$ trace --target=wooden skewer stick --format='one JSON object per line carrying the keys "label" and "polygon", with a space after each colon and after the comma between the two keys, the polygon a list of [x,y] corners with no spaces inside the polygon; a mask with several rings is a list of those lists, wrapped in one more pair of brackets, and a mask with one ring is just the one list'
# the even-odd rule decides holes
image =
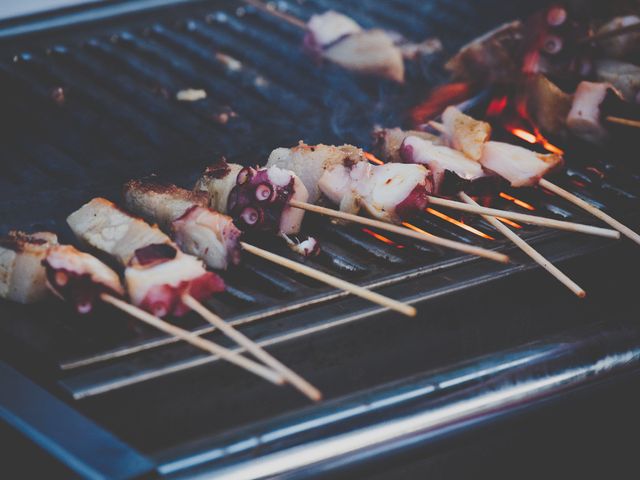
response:
{"label": "wooden skewer stick", "polygon": [[310,267],[278,255],[247,243],[241,242],[243,249],[248,252],[302,274],[334,287],[348,292],[377,304],[396,311],[413,318],[417,313],[415,307],[403,303],[371,291],[367,289],[343,280]]}
{"label": "wooden skewer stick", "polygon": [[611,38],[631,32],[640,31],[640,23],[636,23],[613,30],[607,31],[589,36],[584,37],[576,42],[580,45],[581,44],[595,42]]}
{"label": "wooden skewer stick", "polygon": [[628,119],[620,117],[612,116],[608,116],[604,118],[610,122],[630,127],[639,128],[640,128],[640,120],[636,120]]}
{"label": "wooden skewer stick", "polygon": [[278,18],[294,26],[303,30],[307,30],[307,26],[305,22],[293,16],[286,13],[280,11],[275,7],[270,6],[266,4],[259,0],[242,0],[247,4],[252,6]]}
{"label": "wooden skewer stick", "polygon": [[279,373],[291,384],[313,401],[317,401],[321,400],[322,396],[321,392],[307,381],[264,350],[263,348],[240,332],[217,315],[209,310],[200,302],[189,294],[182,295],[182,301],[189,307],[210,323],[229,337],[245,348],[257,358],[275,371]]}
{"label": "wooden skewer stick", "polygon": [[[483,218],[493,226],[497,230],[510,240],[541,266],[568,288],[576,295],[581,298],[586,297],[586,292],[578,285],[550,262],[536,250],[496,218],[488,215],[483,215]],[[459,195],[462,200],[471,205],[478,205],[474,200],[462,191]]]}
{"label": "wooden skewer stick", "polygon": [[471,205],[464,203],[430,196],[429,201],[431,205],[440,206],[475,214],[495,216],[524,223],[562,230],[599,236],[607,238],[616,239],[620,238],[620,234],[615,230],[608,229],[589,225],[563,221],[532,215],[479,206]]}
{"label": "wooden skewer stick", "polygon": [[104,293],[100,297],[103,301],[121,310],[135,318],[144,322],[168,334],[179,338],[196,347],[206,351],[251,372],[276,385],[282,385],[285,379],[279,374],[252,360],[246,358],[230,350],[203,338],[189,331],[176,326],[157,317],[137,307],[111,295]]}
{"label": "wooden skewer stick", "polygon": [[583,209],[612,227],[636,243],[640,245],[640,235],[598,208],[580,198],[568,191],[542,178],[539,182],[540,186],[548,190]]}
{"label": "wooden skewer stick", "polygon": [[509,257],[501,253],[478,247],[473,246],[432,235],[427,235],[402,227],[389,223],[339,211],[303,202],[292,200],[289,204],[294,207],[313,212],[385,230],[401,235],[443,247],[452,249],[504,263],[509,263]]}

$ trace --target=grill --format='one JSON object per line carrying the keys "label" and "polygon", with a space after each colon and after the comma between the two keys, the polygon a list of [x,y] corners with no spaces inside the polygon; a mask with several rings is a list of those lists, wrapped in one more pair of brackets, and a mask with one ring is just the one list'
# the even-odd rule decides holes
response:
{"label": "grill", "polygon": [[[269,14],[234,2],[180,2],[115,16],[124,5],[93,8],[94,21],[43,29],[57,17],[37,18],[24,25],[6,24],[0,51],[0,107],[6,124],[0,133],[4,166],[0,181],[0,228],[47,229],[59,232],[63,241],[73,241],[63,219],[80,205],[98,194],[118,201],[123,181],[155,171],[190,186],[205,164],[222,154],[243,164],[262,163],[273,147],[306,143],[351,143],[370,148],[372,127],[402,125],[407,109],[421,100],[430,86],[445,78],[439,61],[466,41],[507,19],[527,13],[527,2],[413,2],[406,0],[354,2],[318,0],[277,5],[300,19],[331,8],[347,13],[365,27],[379,26],[399,31],[415,42],[434,35],[446,45],[444,54],[410,65],[407,88],[352,75],[328,64],[319,68],[300,50],[301,32]],[[468,363],[443,375],[449,380],[474,374],[456,388],[498,375],[497,362],[510,372],[525,364],[530,375],[556,364],[563,366],[633,347],[637,332],[627,325],[618,328],[594,354],[591,348],[602,310],[592,311],[565,298],[566,292],[542,274],[481,219],[468,216],[462,220],[477,233],[446,221],[441,214],[460,219],[456,213],[440,209],[419,219],[415,225],[433,234],[509,253],[518,262],[506,267],[353,225],[339,226],[307,213],[304,232],[319,238],[323,252],[307,264],[399,299],[418,304],[422,318],[410,324],[369,304],[247,255],[240,267],[223,274],[229,289],[209,302],[210,307],[319,385],[331,399],[366,390],[372,402],[419,389],[412,402],[436,391],[442,397],[455,387],[443,387],[431,377],[373,390],[375,386],[464,360]],[[268,429],[353,410],[364,398],[355,396],[311,414],[294,392],[273,389],[215,359],[105,309],[89,319],[78,319],[58,303],[25,307],[3,303],[0,307],[7,358],[56,395],[164,465],[167,476],[206,461],[244,461],[259,449],[255,444],[188,462],[200,449],[214,452]],[[570,159],[567,174],[556,182],[636,227],[640,179],[637,173],[601,153],[579,148],[580,158]],[[523,226],[520,233],[554,263],[579,259],[602,265],[607,255],[634,255],[609,241]],[[571,205],[541,191],[506,191],[491,206],[527,213],[513,198],[526,202],[540,215],[589,224],[593,220]],[[537,292],[590,319],[583,325],[572,317],[556,323],[523,315],[506,326],[509,309],[540,308],[515,287],[534,284]],[[193,316],[175,322],[227,346],[226,340]],[[543,339],[536,347],[489,358],[486,375],[476,356]],[[195,102],[176,102],[175,93],[186,88],[204,88],[208,98]],[[485,303],[490,286],[508,280],[512,297]],[[299,261],[281,243],[259,238],[260,246]],[[403,342],[405,352],[393,352],[397,368],[384,365],[393,341]],[[580,326],[569,349],[555,335]],[[265,441],[267,451],[299,444],[299,432],[275,447]],[[197,438],[225,432],[212,443],[188,443]],[[478,317],[478,308],[493,312],[497,306],[501,315]],[[374,418],[384,408],[372,406],[365,414]],[[448,324],[455,312],[466,319]],[[229,430],[240,425],[251,425],[232,435]],[[68,20],[85,10],[64,13]],[[296,410],[284,419],[274,415]],[[375,347],[386,353],[376,359]],[[319,434],[329,436],[323,423]]]}

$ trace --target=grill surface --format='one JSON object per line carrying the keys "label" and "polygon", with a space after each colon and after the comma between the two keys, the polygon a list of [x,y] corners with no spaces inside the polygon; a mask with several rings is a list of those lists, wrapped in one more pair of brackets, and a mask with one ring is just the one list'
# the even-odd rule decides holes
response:
{"label": "grill surface", "polygon": [[[271,16],[236,3],[210,1],[160,9],[126,17],[7,41],[0,48],[0,108],[6,124],[0,133],[4,166],[0,179],[0,228],[50,229],[60,233],[63,241],[73,241],[63,218],[91,197],[101,195],[117,200],[124,180],[156,171],[188,187],[206,164],[221,154],[243,163],[263,163],[271,149],[298,142],[353,143],[368,148],[373,126],[402,125],[407,107],[416,104],[433,84],[444,78],[436,57],[409,66],[408,89],[352,75],[328,64],[319,68],[300,51],[301,32]],[[95,400],[83,409],[100,404],[100,397],[145,381],[200,366],[213,360],[105,309],[90,319],[77,319],[60,304],[25,306],[1,304],[4,336],[18,342],[16,358],[37,358],[46,383],[67,398]],[[413,302],[440,297],[533,268],[481,219],[469,217],[464,222],[497,239],[483,238],[426,213],[415,225],[437,235],[509,252],[519,263],[503,267],[384,233],[385,242],[354,226],[337,226],[308,214],[304,232],[319,238],[323,254],[306,263],[359,284],[380,287],[383,293]],[[230,288],[209,304],[226,319],[245,326],[247,334],[267,345],[286,343],[373,316],[380,309],[249,256],[239,268],[222,274]],[[301,19],[330,8],[346,12],[365,27],[376,26],[397,30],[415,42],[436,35],[449,51],[500,22],[524,13],[527,2],[499,2],[491,0],[468,2],[431,1],[349,2],[318,0],[280,5]],[[571,159],[567,175],[557,181],[571,191],[634,223],[640,192],[639,175],[603,160],[602,152],[585,152],[585,157]],[[520,232],[553,261],[576,257],[611,244],[602,240],[525,227]],[[585,223],[593,221],[570,205],[539,190],[506,192],[534,205],[538,214]],[[241,393],[252,392],[251,379],[218,366],[220,384],[242,384]],[[177,90],[203,87],[208,98],[194,103],[175,101]],[[190,316],[177,323],[199,332],[212,332],[200,320]],[[278,253],[299,260],[279,243],[259,238],[260,244]],[[508,200],[495,198],[494,207],[525,211]],[[225,344],[215,331],[208,336]]]}

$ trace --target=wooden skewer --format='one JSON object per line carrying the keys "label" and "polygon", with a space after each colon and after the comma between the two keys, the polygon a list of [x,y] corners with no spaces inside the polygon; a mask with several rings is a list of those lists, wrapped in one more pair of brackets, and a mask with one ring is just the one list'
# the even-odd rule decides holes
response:
{"label": "wooden skewer", "polygon": [[584,37],[576,42],[580,45],[581,44],[595,42],[608,39],[617,36],[637,31],[640,31],[640,23],[635,23],[617,29],[595,34],[593,35]]}
{"label": "wooden skewer", "polygon": [[[586,297],[586,292],[565,274],[556,267],[537,251],[515,233],[506,226],[495,217],[483,214],[483,218],[493,226],[497,230],[510,240],[541,266],[568,288],[576,295],[581,298]],[[479,206],[476,202],[464,192],[460,192],[459,197],[468,204]]]}
{"label": "wooden skewer", "polygon": [[274,370],[279,373],[291,384],[313,401],[317,401],[321,400],[322,396],[321,392],[307,381],[282,363],[267,352],[255,342],[247,337],[225,321],[220,317],[206,308],[203,304],[189,294],[182,295],[182,301],[189,307],[214,326],[246,349],[256,357]]}
{"label": "wooden skewer", "polygon": [[580,198],[568,191],[542,178],[539,182],[540,186],[548,190],[583,209],[612,227],[636,243],[640,245],[640,235],[598,208]]}
{"label": "wooden skewer", "polygon": [[609,229],[582,224],[551,219],[544,217],[507,211],[479,206],[471,205],[465,203],[429,196],[430,205],[440,206],[475,214],[495,216],[524,223],[562,230],[599,236],[607,238],[616,239],[620,238],[619,232]]}
{"label": "wooden skewer", "polygon": [[334,287],[348,292],[377,304],[396,311],[413,318],[417,313],[415,307],[403,303],[371,291],[367,289],[343,280],[310,267],[299,263],[252,245],[245,242],[240,242],[243,249],[250,253],[322,282]]}
{"label": "wooden skewer", "polygon": [[230,350],[203,338],[187,330],[183,329],[152,315],[149,313],[137,307],[111,295],[104,293],[99,296],[103,301],[148,324],[168,334],[179,338],[196,347],[218,356],[225,360],[249,371],[276,385],[282,385],[284,382],[282,375],[267,368]]}
{"label": "wooden skewer", "polygon": [[293,16],[283,12],[279,11],[276,7],[272,7],[258,0],[242,0],[247,4],[252,6],[278,18],[294,26],[303,30],[307,30],[307,26],[305,22]]}
{"label": "wooden skewer", "polygon": [[313,212],[381,229],[429,243],[463,252],[469,254],[478,256],[504,263],[509,263],[509,257],[501,253],[478,247],[473,246],[432,235],[428,235],[389,223],[339,211],[303,202],[292,200],[289,204],[294,207]]}
{"label": "wooden skewer", "polygon": [[636,120],[628,119],[620,117],[612,116],[608,116],[604,118],[610,122],[630,127],[639,128],[640,128],[640,120]]}

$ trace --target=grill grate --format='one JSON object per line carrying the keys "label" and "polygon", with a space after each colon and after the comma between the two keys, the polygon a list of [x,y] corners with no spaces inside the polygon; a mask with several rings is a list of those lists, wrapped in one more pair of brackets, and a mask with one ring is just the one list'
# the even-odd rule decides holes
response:
{"label": "grill grate", "polygon": [[[333,66],[316,67],[300,50],[301,33],[265,13],[225,2],[195,2],[194,6],[158,11],[125,26],[114,20],[62,34],[54,42],[28,38],[2,47],[0,108],[11,121],[1,134],[5,167],[0,178],[0,228],[48,228],[62,233],[63,241],[71,241],[63,217],[93,196],[104,195],[116,200],[123,180],[155,171],[175,178],[178,183],[189,185],[205,164],[220,153],[249,162],[260,162],[276,146],[295,144],[301,137],[310,142],[370,144],[370,131],[375,124],[394,126],[402,122],[403,112],[423,95],[432,79],[412,67],[407,89],[371,79],[355,77]],[[0,327],[57,366],[60,385],[76,398],[91,396],[211,361],[188,348],[104,310],[89,322],[69,316],[61,305],[23,307],[2,304],[7,319]],[[304,232],[318,237],[324,249],[320,257],[308,261],[309,265],[361,284],[384,287],[387,294],[415,300],[433,297],[531,266],[498,267],[382,232],[367,232],[355,226],[338,227],[308,214]],[[222,274],[230,288],[210,303],[223,317],[248,327],[264,343],[282,342],[336,324],[363,318],[379,311],[356,299],[327,303],[344,295],[257,259],[248,258],[239,269]],[[329,8],[345,11],[363,25],[400,30],[414,41],[435,34],[450,49],[517,13],[518,5],[493,10],[497,17],[477,14],[502,2],[414,2],[394,0],[392,9],[378,2],[343,2],[320,0],[286,5],[300,19]],[[603,178],[593,166],[575,165],[559,184],[622,215],[637,209],[640,181],[610,165],[599,163]],[[427,213],[415,225],[435,234],[489,248],[512,249],[505,241],[485,239]],[[582,222],[592,221],[574,208],[540,191],[506,192],[533,204],[540,214]],[[174,101],[175,93],[183,88],[204,88],[208,99],[192,103]],[[563,239],[566,235],[523,226],[523,233],[535,243]],[[576,250],[568,243],[554,255],[560,259],[605,244],[589,238]],[[203,333],[212,330],[193,317],[179,320],[180,325]],[[260,244],[280,254],[299,260],[282,245],[262,239]],[[483,219],[464,218],[466,224],[497,237]],[[504,198],[493,200],[498,208],[526,211]],[[402,288],[401,282],[424,276],[419,288]],[[473,265],[473,271],[458,275],[454,267]],[[51,319],[45,324],[38,319],[45,315]]]}

